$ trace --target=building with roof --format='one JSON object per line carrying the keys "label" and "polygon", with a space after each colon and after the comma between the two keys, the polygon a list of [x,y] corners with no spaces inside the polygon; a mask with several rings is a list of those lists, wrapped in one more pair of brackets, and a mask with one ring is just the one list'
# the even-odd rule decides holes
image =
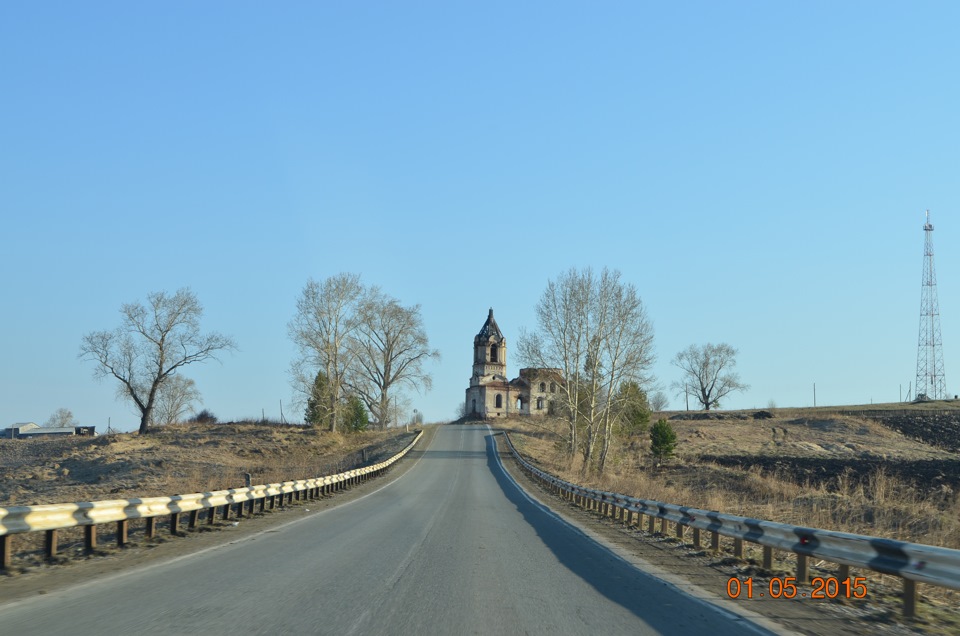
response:
{"label": "building with roof", "polygon": [[510,415],[543,416],[551,412],[551,405],[564,379],[559,369],[527,368],[521,369],[518,377],[511,380],[507,378],[507,342],[496,321],[491,307],[487,319],[474,339],[473,371],[465,399],[465,414],[469,417],[483,418],[502,417]]}
{"label": "building with roof", "polygon": [[0,438],[15,439],[29,439],[42,437],[65,436],[96,436],[95,426],[48,427],[42,427],[32,422],[27,423],[19,423],[14,426],[3,429]]}

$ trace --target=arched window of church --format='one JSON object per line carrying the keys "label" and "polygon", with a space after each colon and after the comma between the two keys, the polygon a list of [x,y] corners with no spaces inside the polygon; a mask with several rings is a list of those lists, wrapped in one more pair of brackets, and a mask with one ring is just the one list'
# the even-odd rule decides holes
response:
{"label": "arched window of church", "polygon": [[498,394],[496,395],[495,404],[495,408],[499,409],[502,408],[502,395]]}
{"label": "arched window of church", "polygon": [[498,362],[498,345],[495,344],[490,347],[490,362]]}
{"label": "arched window of church", "polygon": [[555,393],[556,391],[556,386],[555,382],[551,382],[550,385],[550,391],[551,393]]}
{"label": "arched window of church", "polygon": [[539,385],[539,392],[544,393],[542,392],[546,392],[546,384],[543,382],[542,381]]}
{"label": "arched window of church", "polygon": [[542,411],[544,402],[543,398],[538,398],[537,401],[537,409]]}
{"label": "arched window of church", "polygon": [[474,398],[472,401],[472,413],[477,413],[476,399]]}

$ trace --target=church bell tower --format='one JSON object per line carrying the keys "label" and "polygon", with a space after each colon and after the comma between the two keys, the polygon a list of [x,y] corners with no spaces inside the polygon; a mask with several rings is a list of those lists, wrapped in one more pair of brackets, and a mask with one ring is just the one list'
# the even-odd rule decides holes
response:
{"label": "church bell tower", "polygon": [[506,363],[507,351],[505,339],[496,322],[491,307],[487,318],[480,331],[474,338],[474,352],[473,379],[478,380],[485,376],[499,376],[506,381]]}

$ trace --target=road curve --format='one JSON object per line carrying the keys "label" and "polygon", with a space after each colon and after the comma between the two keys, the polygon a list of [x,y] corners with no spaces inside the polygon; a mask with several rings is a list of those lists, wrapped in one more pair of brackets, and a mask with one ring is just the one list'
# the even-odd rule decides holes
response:
{"label": "road curve", "polygon": [[525,497],[499,465],[489,429],[471,424],[441,426],[429,447],[408,460],[417,463],[399,479],[361,498],[228,545],[170,562],[144,567],[44,595],[0,606],[0,631],[4,634],[432,634],[670,634],[709,633],[713,636],[768,632],[701,600],[695,599],[631,566]]}

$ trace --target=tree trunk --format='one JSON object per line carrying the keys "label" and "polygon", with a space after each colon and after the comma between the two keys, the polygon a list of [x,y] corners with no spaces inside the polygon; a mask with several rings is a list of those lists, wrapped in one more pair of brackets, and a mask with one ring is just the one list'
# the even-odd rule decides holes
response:
{"label": "tree trunk", "polygon": [[149,425],[161,379],[154,380],[149,393],[146,405],[141,407],[141,420],[138,434],[142,435],[148,432]]}
{"label": "tree trunk", "polygon": [[386,390],[384,390],[381,397],[379,408],[380,411],[378,419],[379,429],[385,430],[389,422],[389,400],[387,396]]}
{"label": "tree trunk", "polygon": [[146,409],[142,413],[141,419],[138,431],[138,434],[142,435],[147,433],[148,431],[150,413]]}
{"label": "tree trunk", "polygon": [[609,450],[612,436],[612,422],[608,411],[605,416],[602,446],[598,464],[598,472],[603,473]]}

